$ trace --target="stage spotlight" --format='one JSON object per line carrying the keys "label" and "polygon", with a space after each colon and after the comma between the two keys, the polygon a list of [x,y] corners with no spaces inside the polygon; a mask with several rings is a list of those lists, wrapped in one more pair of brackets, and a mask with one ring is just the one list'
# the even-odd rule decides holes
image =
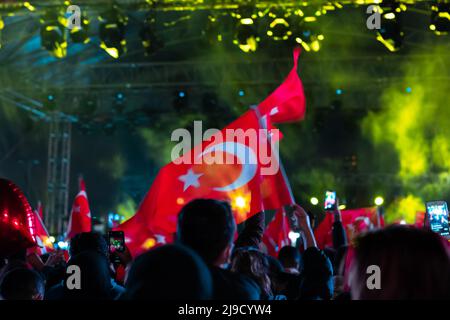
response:
{"label": "stage spotlight", "polygon": [[383,197],[379,196],[377,196],[374,200],[375,205],[378,206],[379,206],[383,205],[384,201]]}
{"label": "stage spotlight", "polygon": [[75,43],[82,43],[86,44],[90,42],[90,39],[88,35],[89,28],[90,22],[87,18],[82,16],[80,20],[81,24],[79,28],[75,26],[69,31],[70,39]]}
{"label": "stage spotlight", "polygon": [[381,24],[381,29],[377,30],[377,35],[376,39],[384,45],[389,51],[394,52],[398,51],[402,45],[404,33],[403,33],[401,25],[401,15],[403,11],[406,11],[406,5],[397,3],[394,1],[388,1],[379,6],[379,11],[381,14],[382,19]]}
{"label": "stage spotlight", "polygon": [[157,51],[163,48],[163,43],[155,34],[153,30],[154,28],[155,22],[154,24],[155,20],[154,18],[147,18],[142,27],[140,31],[141,42],[143,47],[144,47],[146,57],[147,56],[149,56],[153,54]]}
{"label": "stage spotlight", "polygon": [[251,52],[255,52],[258,46],[260,39],[257,32],[255,20],[258,16],[257,14],[253,12],[253,8],[249,7],[243,7],[245,8],[240,8],[238,13],[232,13],[233,17],[238,20],[236,27],[233,43],[239,47],[242,51],[247,53]]}
{"label": "stage spotlight", "polygon": [[318,198],[314,197],[313,196],[310,200],[311,204],[315,206],[319,203],[319,202]]}
{"label": "stage spotlight", "polygon": [[445,3],[436,3],[431,5],[431,20],[429,28],[437,35],[447,35],[450,30],[450,3]]}
{"label": "stage spotlight", "polygon": [[23,6],[28,9],[28,10],[32,12],[36,11],[36,8],[29,2],[27,1],[23,3]]}
{"label": "stage spotlight", "polygon": [[235,40],[232,42],[235,44],[244,52],[248,53],[249,52],[255,52],[258,46],[259,38],[254,27],[254,21],[250,18],[245,19],[241,19],[236,28],[236,33]]}
{"label": "stage spotlight", "polygon": [[317,34],[310,30],[304,30],[301,35],[296,37],[295,40],[298,44],[302,45],[305,51],[309,52],[310,51],[316,52],[320,50],[321,46],[321,42],[325,39],[324,38],[323,34]]}
{"label": "stage spotlight", "polygon": [[115,5],[112,9],[99,16],[100,24],[99,31],[99,35],[101,42],[100,47],[106,51],[110,56],[116,59],[126,52],[125,28],[128,21],[128,17],[119,12]]}
{"label": "stage spotlight", "polygon": [[54,56],[58,58],[64,58],[67,54],[67,42],[64,27],[59,21],[58,16],[58,12],[54,11],[49,11],[42,16],[40,20],[41,25],[40,29],[41,45],[47,50]]}
{"label": "stage spotlight", "polygon": [[320,50],[321,46],[321,42],[325,39],[324,35],[320,31],[319,26],[317,23],[317,16],[322,14],[320,10],[313,11],[311,10],[307,11],[303,11],[299,9],[294,12],[294,15],[299,16],[301,20],[296,28],[296,33],[295,42],[301,45],[305,51],[309,52],[311,51],[316,52]]}
{"label": "stage spotlight", "polygon": [[267,35],[276,41],[284,41],[289,39],[292,35],[292,33],[288,19],[290,15],[290,12],[269,12],[269,16],[272,20],[269,25],[269,28],[267,32]]}

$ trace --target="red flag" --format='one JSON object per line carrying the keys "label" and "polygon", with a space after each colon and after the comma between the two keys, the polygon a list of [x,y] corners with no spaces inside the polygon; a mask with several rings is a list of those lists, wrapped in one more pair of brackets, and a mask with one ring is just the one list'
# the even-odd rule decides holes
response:
{"label": "red flag", "polygon": [[286,213],[284,209],[279,209],[275,214],[274,218],[268,225],[263,236],[263,241],[267,248],[268,254],[274,257],[277,257],[279,250],[283,247],[291,244],[289,233],[291,230],[288,219]]}
{"label": "red flag", "polygon": [[[378,215],[376,206],[371,208],[365,208],[345,210],[341,210],[342,223],[346,232],[348,241],[351,242],[354,237],[360,233],[376,227],[378,224]],[[332,239],[333,214],[327,213],[324,219],[315,230],[315,235],[317,243],[320,248],[331,247],[333,246]]]}
{"label": "red flag", "polygon": [[301,51],[300,47],[296,47],[293,52],[294,65],[284,82],[268,97],[264,101],[259,104],[258,108],[261,115],[270,117],[271,121],[274,123],[280,123],[300,120],[304,118],[306,109],[306,101],[302,83],[297,72],[298,58]]}
{"label": "red flag", "polygon": [[[158,174],[151,188],[144,199],[138,211],[131,221],[125,223],[116,229],[124,231],[129,243],[136,242],[133,246],[138,248],[142,247],[142,234],[147,234],[150,244],[157,242],[149,239],[153,237],[164,237],[169,242],[176,230],[177,216],[182,207],[191,200],[198,198],[209,198],[228,201],[232,207],[236,223],[241,223],[252,215],[262,211],[265,205],[279,207],[286,204],[290,204],[290,195],[286,184],[278,184],[283,180],[279,169],[272,175],[262,175],[262,170],[270,165],[263,161],[260,151],[261,145],[266,144],[267,155],[273,159],[266,135],[255,134],[251,139],[243,139],[241,134],[229,136],[230,129],[259,133],[260,125],[259,119],[254,111],[250,110],[218,133],[212,136],[209,141],[205,141],[186,154],[162,168]],[[223,159],[224,163],[211,163],[207,156],[217,159]],[[190,160],[190,164],[178,163],[182,160]],[[288,203],[279,203],[286,200]],[[230,163],[226,161],[231,159]]]}
{"label": "red flag", "polygon": [[47,252],[53,251],[53,245],[49,238],[49,234],[42,220],[43,216],[43,210],[41,202],[39,202],[37,208],[34,212],[33,222],[33,226],[34,234],[38,247],[35,247],[29,250],[38,254],[41,255]]}
{"label": "red flag", "polygon": [[72,208],[68,225],[68,229],[66,239],[70,239],[75,235],[82,232],[91,232],[91,215],[84,181],[81,177],[79,183],[80,187],[80,191],[76,196]]}

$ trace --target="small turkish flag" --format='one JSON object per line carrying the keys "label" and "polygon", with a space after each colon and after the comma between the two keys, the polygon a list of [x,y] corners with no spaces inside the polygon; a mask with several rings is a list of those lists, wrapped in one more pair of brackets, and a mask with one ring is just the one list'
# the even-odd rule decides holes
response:
{"label": "small turkish flag", "polygon": [[70,216],[68,225],[68,229],[66,239],[69,239],[79,233],[91,231],[91,214],[88,201],[84,180],[80,177],[79,186],[80,184],[80,189],[79,193],[75,197]]}
{"label": "small turkish flag", "polygon": [[[354,237],[360,233],[376,227],[378,224],[378,213],[376,207],[371,207],[367,208],[363,208],[342,210],[341,212],[342,224],[345,229],[348,241],[350,244]],[[317,243],[319,248],[332,247],[333,243],[332,237],[333,215],[328,213],[322,221],[314,231]],[[380,226],[380,227],[384,226],[384,220],[382,220]]]}
{"label": "small turkish flag", "polygon": [[34,229],[34,234],[38,247],[32,248],[30,251],[36,252],[37,254],[41,255],[47,252],[50,252],[54,250],[52,242],[49,239],[49,234],[42,220],[43,216],[43,208],[41,202],[39,202],[37,208],[34,212],[34,223],[33,227]]}

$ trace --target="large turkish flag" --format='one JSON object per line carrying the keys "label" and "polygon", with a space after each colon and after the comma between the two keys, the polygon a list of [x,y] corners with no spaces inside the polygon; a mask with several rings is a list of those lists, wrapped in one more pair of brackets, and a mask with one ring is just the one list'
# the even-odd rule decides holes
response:
{"label": "large turkish flag", "polygon": [[[284,181],[277,162],[277,157],[267,136],[268,132],[263,130],[260,120],[254,111],[250,110],[235,121],[187,153],[162,168],[158,174],[135,216],[116,229],[125,231],[126,241],[131,251],[135,254],[161,242],[170,242],[176,229],[177,217],[182,207],[190,201],[197,198],[209,198],[227,201],[231,204],[236,223],[241,223],[251,216],[266,209],[275,209],[292,203],[288,187]],[[265,174],[265,168],[269,174]]]}

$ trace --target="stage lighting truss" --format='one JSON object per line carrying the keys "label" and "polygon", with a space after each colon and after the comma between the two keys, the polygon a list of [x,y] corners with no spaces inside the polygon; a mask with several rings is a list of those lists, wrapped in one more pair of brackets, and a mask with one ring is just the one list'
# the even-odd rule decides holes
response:
{"label": "stage lighting truss", "polygon": [[128,18],[124,13],[120,12],[116,5],[112,7],[112,8],[98,17],[100,24],[99,28],[100,46],[103,49],[112,57],[116,59],[126,52],[127,48],[126,45],[127,43],[125,37],[125,28],[128,22]]}
{"label": "stage lighting truss", "polygon": [[40,21],[40,29],[41,45],[55,57],[60,58],[66,57],[67,53],[67,39],[65,26],[61,22],[60,18],[62,13],[58,10],[51,10],[46,12],[41,16]]}
{"label": "stage lighting truss", "polygon": [[258,35],[256,22],[258,18],[258,12],[256,12],[254,7],[250,5],[242,7],[236,12],[232,12],[231,15],[237,21],[235,30],[235,34],[233,42],[236,45],[245,53],[254,52],[257,50],[258,44],[260,38]]}
{"label": "stage lighting truss", "polygon": [[402,45],[404,34],[402,30],[401,21],[402,14],[407,8],[405,4],[391,0],[389,1],[385,1],[381,4],[376,7],[376,9],[381,15],[381,29],[377,30],[377,35],[376,39],[384,45],[389,51],[394,52],[398,51]]}
{"label": "stage lighting truss", "polygon": [[141,42],[146,56],[150,56],[159,50],[163,47],[163,43],[156,35],[154,31],[155,25],[155,18],[152,16],[148,16],[145,21],[140,31]]}
{"label": "stage lighting truss", "polygon": [[443,2],[436,2],[431,5],[431,21],[429,27],[436,35],[447,35],[450,30],[450,2],[445,3]]}

